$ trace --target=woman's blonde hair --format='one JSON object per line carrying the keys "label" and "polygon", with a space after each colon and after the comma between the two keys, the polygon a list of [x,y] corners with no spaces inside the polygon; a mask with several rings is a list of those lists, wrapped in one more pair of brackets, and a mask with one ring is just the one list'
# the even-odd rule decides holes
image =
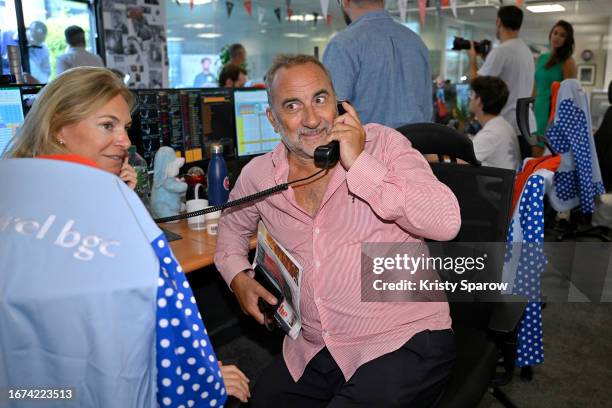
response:
{"label": "woman's blonde hair", "polygon": [[23,125],[16,136],[11,141],[7,150],[2,156],[7,157],[34,157],[43,155],[67,153],[66,149],[56,138],[57,132],[65,126],[74,124],[85,119],[118,95],[123,96],[132,111],[135,103],[134,96],[115,74],[106,68],[92,67],[79,67],[68,70],[61,74],[42,89],[27,116]]}

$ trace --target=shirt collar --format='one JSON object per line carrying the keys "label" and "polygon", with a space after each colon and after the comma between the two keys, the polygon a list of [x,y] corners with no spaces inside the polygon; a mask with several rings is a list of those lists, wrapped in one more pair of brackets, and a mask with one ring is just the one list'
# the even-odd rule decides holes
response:
{"label": "shirt collar", "polygon": [[366,13],[362,15],[352,22],[350,25],[351,26],[363,21],[378,19],[383,18],[387,18],[391,19],[391,17],[387,10],[380,10],[379,11],[375,11]]}

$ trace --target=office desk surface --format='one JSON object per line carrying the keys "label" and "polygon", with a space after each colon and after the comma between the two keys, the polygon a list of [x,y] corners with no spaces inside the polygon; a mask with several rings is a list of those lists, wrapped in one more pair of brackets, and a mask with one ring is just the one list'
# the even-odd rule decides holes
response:
{"label": "office desk surface", "polygon": [[[160,224],[161,227],[182,236],[182,239],[169,242],[175,256],[182,267],[184,272],[187,273],[213,264],[213,260],[216,244],[216,235],[209,235],[205,230],[196,231],[189,229],[186,220],[182,220],[174,224],[168,223]],[[256,245],[256,236],[251,239],[250,246],[252,250]]]}

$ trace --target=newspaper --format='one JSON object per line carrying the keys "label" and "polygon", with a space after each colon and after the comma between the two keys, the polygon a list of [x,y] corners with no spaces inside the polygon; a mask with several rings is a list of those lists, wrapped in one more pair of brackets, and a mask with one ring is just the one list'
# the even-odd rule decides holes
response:
{"label": "newspaper", "polygon": [[300,299],[300,289],[302,273],[302,267],[291,255],[288,251],[279,244],[269,233],[262,221],[258,226],[258,235],[255,259],[253,265],[253,269],[257,265],[262,269],[265,274],[265,278],[282,293],[283,299],[278,308],[274,314],[275,319],[280,327],[293,339],[296,339],[301,328],[301,318],[299,309]]}

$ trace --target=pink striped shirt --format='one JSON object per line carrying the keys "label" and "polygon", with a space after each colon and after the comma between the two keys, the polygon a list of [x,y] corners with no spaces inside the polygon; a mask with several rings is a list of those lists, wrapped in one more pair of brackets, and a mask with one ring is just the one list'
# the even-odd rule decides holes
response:
{"label": "pink striped shirt", "polygon": [[[262,219],[272,236],[291,252],[303,267],[300,307],[303,329],[296,340],[285,337],[282,353],[289,371],[295,381],[301,377],[307,364],[317,352],[326,346],[348,380],[362,364],[398,349],[415,334],[426,329],[437,330],[450,328],[451,322],[447,303],[361,302],[360,269],[361,243],[366,242],[418,242],[424,238],[447,241],[455,236],[461,226],[458,202],[452,192],[435,178],[429,166],[420,153],[413,149],[406,138],[394,130],[377,124],[367,124],[365,148],[347,173],[341,165],[336,165],[318,211],[314,218],[298,206],[292,188],[252,204],[225,211],[220,221],[215,263],[228,285],[238,272],[251,268],[247,258],[249,238],[256,232],[258,220]],[[286,147],[281,143],[273,152],[253,159],[243,170],[229,199],[242,197],[287,181],[289,168]]]}

